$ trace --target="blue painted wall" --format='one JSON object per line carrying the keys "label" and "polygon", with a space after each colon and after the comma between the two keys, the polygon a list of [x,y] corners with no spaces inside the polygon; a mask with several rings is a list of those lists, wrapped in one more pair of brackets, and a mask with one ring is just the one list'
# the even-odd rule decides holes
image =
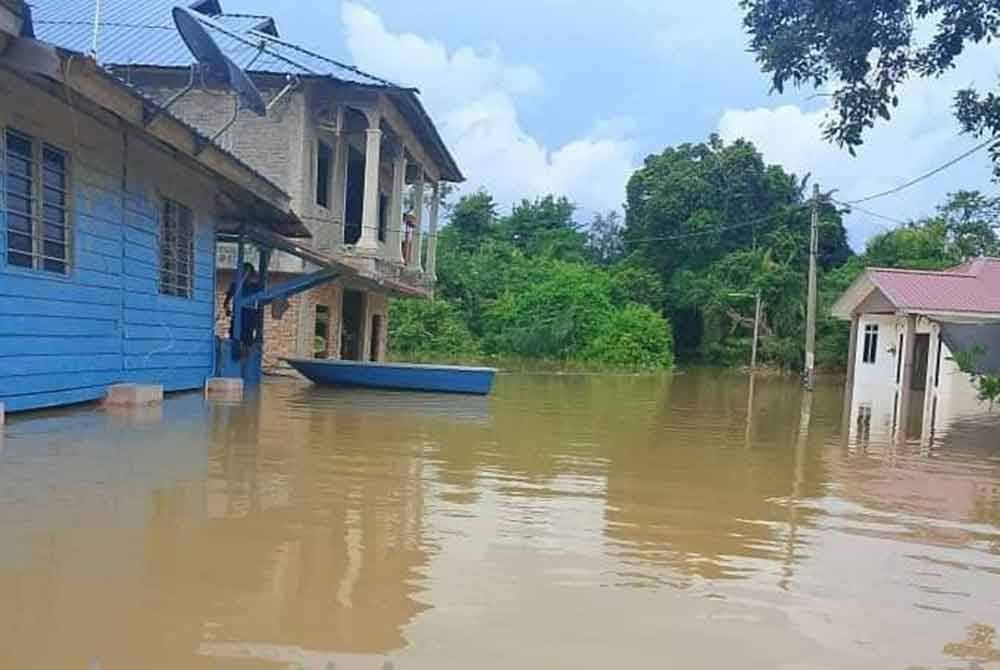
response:
{"label": "blue painted wall", "polygon": [[[109,129],[78,113],[75,130],[59,115],[69,111],[22,82],[0,77],[0,94],[8,87],[14,95],[0,95],[0,129],[9,125],[70,152],[73,196],[71,269],[67,277],[9,266],[6,257],[6,205],[3,201],[3,172],[0,168],[0,400],[10,412],[101,399],[110,385],[122,382],[157,383],[169,391],[200,388],[213,369],[215,223],[211,211],[213,198],[207,178],[187,171],[162,152],[130,137],[127,143],[120,130]],[[164,194],[192,209],[196,223],[194,295],[191,300],[159,294],[159,214]],[[43,112],[26,119],[5,108],[12,102],[51,113],[51,123]]]}

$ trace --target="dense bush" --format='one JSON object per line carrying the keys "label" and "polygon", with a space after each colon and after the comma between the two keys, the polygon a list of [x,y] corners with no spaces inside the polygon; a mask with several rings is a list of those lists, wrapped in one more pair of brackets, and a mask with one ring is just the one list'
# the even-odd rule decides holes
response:
{"label": "dense bush", "polygon": [[396,299],[390,303],[389,334],[390,350],[395,357],[416,360],[448,359],[454,360],[476,359],[481,353],[478,343],[462,319],[460,313],[456,307],[443,300]]}
{"label": "dense bush", "polygon": [[486,314],[486,350],[492,353],[562,359],[578,359],[612,312],[610,283],[605,273],[588,266],[557,261],[548,261],[538,267],[537,280],[521,286],[510,287],[493,305]]}
{"label": "dense bush", "polygon": [[600,332],[589,343],[583,355],[586,360],[616,367],[651,369],[672,367],[674,362],[672,330],[670,324],[663,316],[646,305],[629,304],[622,308],[614,310],[608,319],[603,322]]}

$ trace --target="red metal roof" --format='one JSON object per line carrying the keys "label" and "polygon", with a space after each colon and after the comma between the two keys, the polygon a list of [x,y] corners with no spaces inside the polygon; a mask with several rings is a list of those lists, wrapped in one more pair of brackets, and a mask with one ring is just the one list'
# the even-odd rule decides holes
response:
{"label": "red metal roof", "polygon": [[867,275],[874,285],[900,310],[920,312],[959,312],[1000,314],[1000,258],[979,258],[946,271],[922,271],[876,268],[869,269]]}

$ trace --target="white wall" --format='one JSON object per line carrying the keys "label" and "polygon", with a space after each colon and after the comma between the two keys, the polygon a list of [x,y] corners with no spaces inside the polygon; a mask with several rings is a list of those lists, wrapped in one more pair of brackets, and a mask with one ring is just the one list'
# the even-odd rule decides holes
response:
{"label": "white wall", "polygon": [[[861,316],[857,336],[855,378],[852,399],[850,431],[854,440],[859,438],[859,423],[869,423],[868,436],[872,442],[890,440],[893,436],[893,418],[898,388],[897,379],[900,337],[905,331],[907,317],[892,315],[871,315]],[[976,390],[966,374],[960,371],[946,345],[942,345],[940,383],[935,387],[939,327],[923,316],[917,320],[916,334],[930,334],[927,373],[927,391],[924,397],[924,435],[930,430],[939,433],[956,420],[985,413],[989,408],[978,400]],[[875,363],[863,363],[865,327],[872,324],[879,325],[878,351]],[[870,412],[870,423],[862,418]],[[920,402],[920,396],[916,396],[913,402]],[[903,356],[911,355],[904,351]]]}

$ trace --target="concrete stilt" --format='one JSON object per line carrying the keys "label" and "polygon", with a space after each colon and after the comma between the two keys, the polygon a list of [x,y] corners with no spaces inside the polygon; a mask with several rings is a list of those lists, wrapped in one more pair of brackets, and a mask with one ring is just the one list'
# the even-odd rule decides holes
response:
{"label": "concrete stilt", "polygon": [[121,407],[139,407],[157,404],[163,402],[163,387],[159,385],[119,384],[109,387],[104,403],[106,406]]}
{"label": "concrete stilt", "polygon": [[5,406],[3,402],[0,402],[0,426],[3,426],[5,423]]}
{"label": "concrete stilt", "polygon": [[916,317],[909,314],[906,318],[902,351],[898,354],[903,357],[901,363],[901,377],[899,381],[899,396],[896,439],[900,442],[907,440],[907,430],[913,393],[912,389],[914,365],[914,353],[916,337]]}
{"label": "concrete stilt", "polygon": [[239,378],[228,378],[219,377],[206,379],[205,392],[206,397],[228,400],[242,400],[244,393],[244,381]]}

